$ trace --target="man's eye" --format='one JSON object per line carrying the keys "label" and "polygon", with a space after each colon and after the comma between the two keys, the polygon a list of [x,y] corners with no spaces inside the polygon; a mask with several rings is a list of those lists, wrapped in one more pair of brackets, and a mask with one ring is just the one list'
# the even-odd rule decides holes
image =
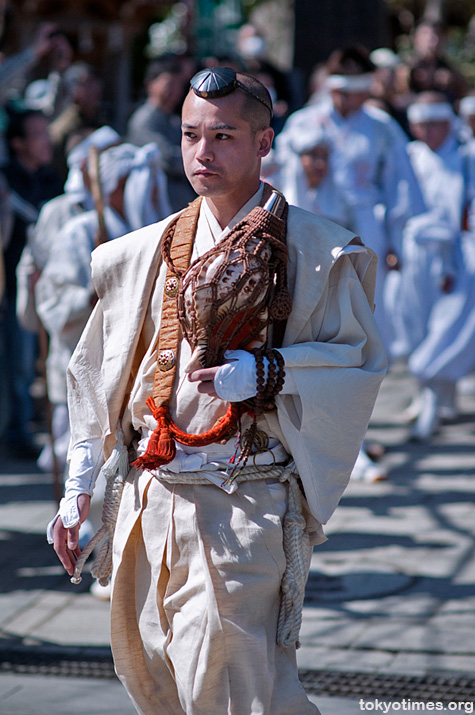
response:
{"label": "man's eye", "polygon": [[190,139],[194,139],[196,138],[196,134],[195,134],[192,132],[191,132],[188,131],[183,133],[185,138]]}
{"label": "man's eye", "polygon": [[218,133],[216,136],[217,139],[221,141],[222,140],[226,140],[230,138],[230,135],[223,133]]}

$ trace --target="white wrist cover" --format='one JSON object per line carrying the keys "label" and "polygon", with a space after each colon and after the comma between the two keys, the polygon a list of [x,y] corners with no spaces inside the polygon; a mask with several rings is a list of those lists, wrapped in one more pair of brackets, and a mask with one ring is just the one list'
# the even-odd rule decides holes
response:
{"label": "white wrist cover", "polygon": [[53,527],[59,515],[65,528],[71,528],[79,523],[79,513],[77,503],[77,499],[80,494],[87,494],[92,495],[97,476],[104,462],[101,439],[92,439],[79,443],[73,450],[69,465],[69,476],[65,484],[65,493],[60,502],[58,512],[47,527],[47,538],[49,543],[53,543]]}

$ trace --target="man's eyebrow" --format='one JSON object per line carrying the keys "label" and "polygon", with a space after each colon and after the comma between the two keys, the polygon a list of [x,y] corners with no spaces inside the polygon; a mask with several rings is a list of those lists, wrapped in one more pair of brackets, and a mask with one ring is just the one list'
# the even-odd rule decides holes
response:
{"label": "man's eyebrow", "polygon": [[[210,129],[212,131],[233,130],[237,130],[237,127],[235,126],[223,123],[222,123],[211,126]],[[197,126],[186,122],[182,122],[182,128],[189,129],[196,129]]]}

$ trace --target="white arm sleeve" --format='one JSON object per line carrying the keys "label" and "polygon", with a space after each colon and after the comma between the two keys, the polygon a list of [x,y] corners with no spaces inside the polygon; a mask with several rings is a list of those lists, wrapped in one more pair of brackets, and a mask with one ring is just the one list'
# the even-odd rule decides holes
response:
{"label": "white arm sleeve", "polygon": [[77,499],[80,494],[88,494],[92,496],[95,482],[104,461],[101,439],[90,439],[77,444],[72,452],[69,467],[69,476],[66,482],[64,497],[61,499],[58,512],[47,527],[47,538],[49,543],[53,544],[53,529],[56,519],[60,516],[65,527],[70,528],[79,523],[79,513],[77,503]]}

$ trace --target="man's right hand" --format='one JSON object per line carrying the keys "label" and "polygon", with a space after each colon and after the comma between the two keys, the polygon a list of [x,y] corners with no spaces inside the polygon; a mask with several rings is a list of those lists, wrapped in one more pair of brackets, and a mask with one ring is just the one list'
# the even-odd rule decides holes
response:
{"label": "man's right hand", "polygon": [[89,513],[91,497],[86,494],[80,494],[77,501],[80,518],[80,522],[76,525],[70,528],[65,528],[62,521],[61,517],[58,517],[53,528],[53,537],[54,541],[53,546],[64,568],[71,577],[74,573],[76,562],[81,553],[78,545],[79,531],[80,526],[86,519]]}

